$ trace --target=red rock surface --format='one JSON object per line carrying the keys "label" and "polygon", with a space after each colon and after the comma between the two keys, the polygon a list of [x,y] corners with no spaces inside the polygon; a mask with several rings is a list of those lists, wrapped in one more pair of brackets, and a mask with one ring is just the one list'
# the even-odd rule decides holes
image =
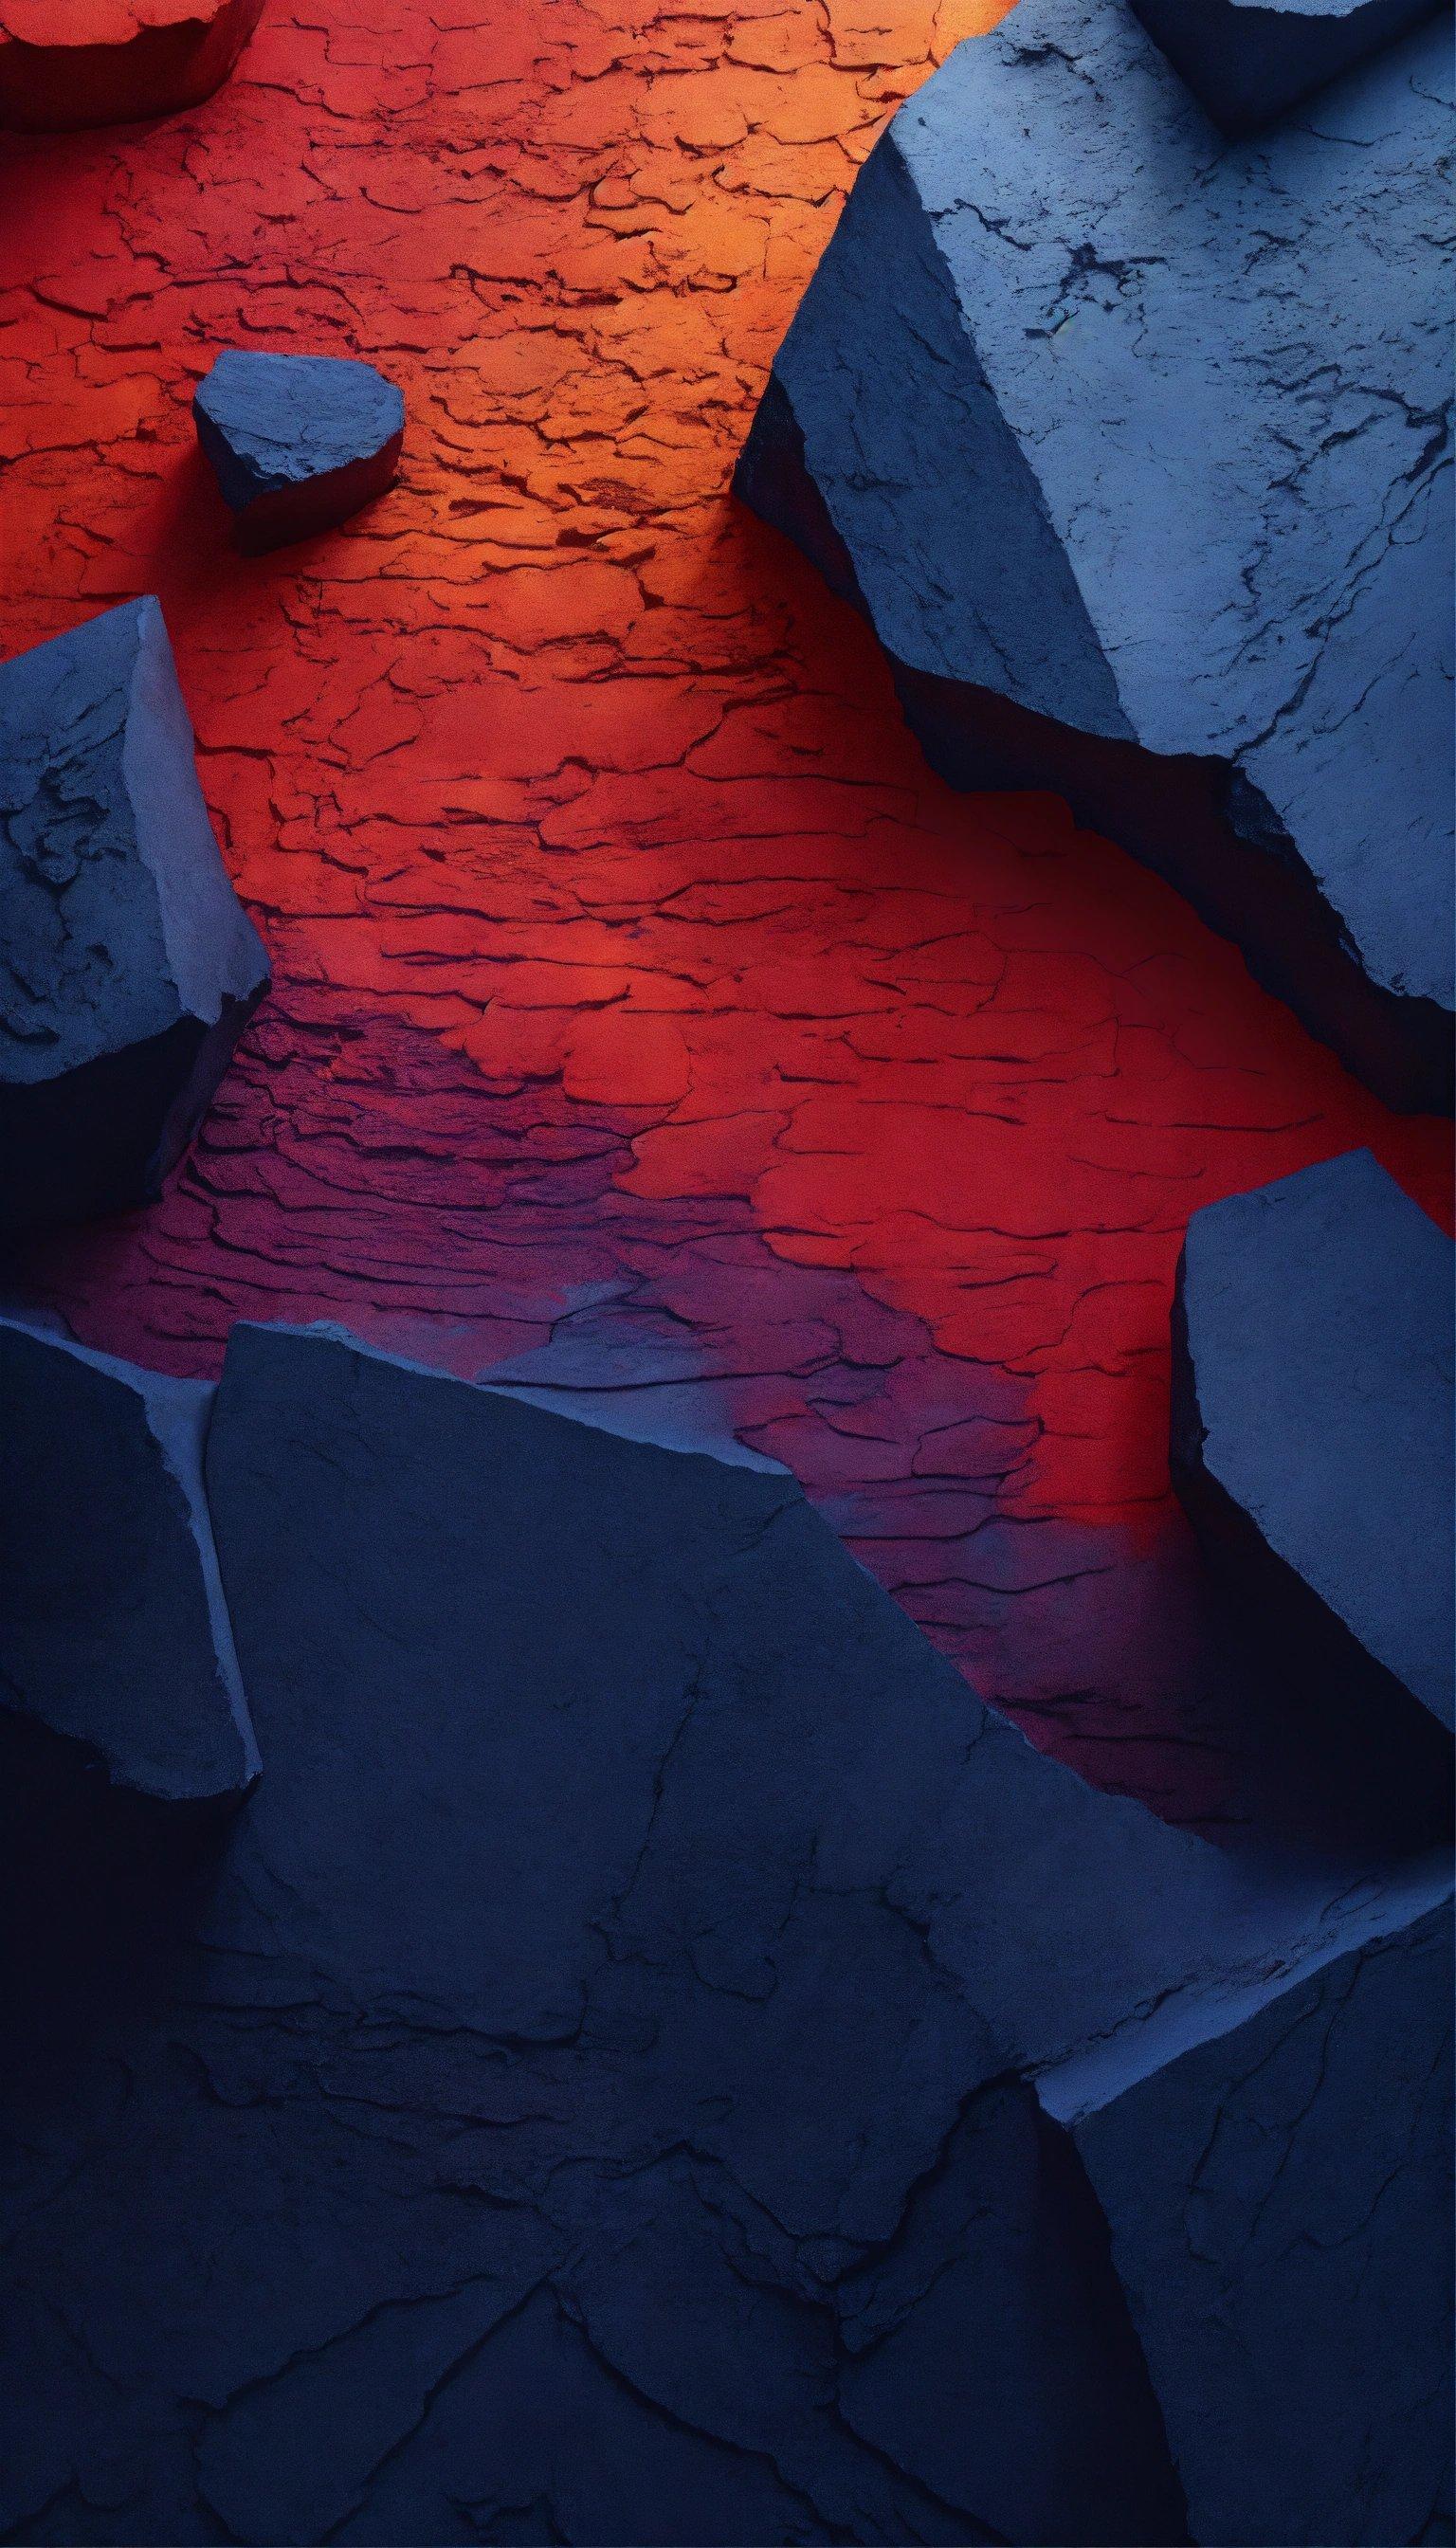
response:
{"label": "red rock surface", "polygon": [[[1445,1130],[1386,1115],[1165,887],[1044,799],[958,799],[932,779],[902,726],[873,640],[787,547],[729,505],[726,481],[774,347],[880,121],[975,17],[916,0],[275,0],[229,90],[187,119],[140,133],[12,144],[4,174],[0,518],[5,652],[142,589],[162,594],[231,871],[270,940],[278,976],[190,1162],[155,1212],[34,1251],[20,1274],[90,1341],[186,1371],[213,1371],[232,1318],[333,1318],[424,1360],[610,1392],[616,1409],[693,1439],[730,1430],[790,1464],[911,1611],[1043,1740],[1100,1777],[1210,1820],[1233,1808],[1228,1730],[1209,1718],[1198,1580],[1166,1482],[1167,1326],[1174,1261],[1192,1208],[1363,1142],[1430,1209],[1443,1208]],[[345,530],[260,562],[236,558],[191,435],[190,392],[224,342],[362,354],[404,385],[410,415],[401,485]]]}
{"label": "red rock surface", "polygon": [[264,0],[0,0],[0,124],[27,131],[59,131],[106,126],[174,112],[205,100],[228,76],[258,20]]}

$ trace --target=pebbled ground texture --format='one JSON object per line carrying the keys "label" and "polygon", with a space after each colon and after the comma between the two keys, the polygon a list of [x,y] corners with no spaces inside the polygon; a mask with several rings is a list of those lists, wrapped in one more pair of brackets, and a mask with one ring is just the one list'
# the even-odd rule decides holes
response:
{"label": "pebbled ground texture", "polygon": [[902,112],[866,167],[781,348],[737,475],[740,491],[861,603],[890,657],[907,713],[934,764],[959,785],[1053,785],[1174,882],[1244,951],[1252,968],[1393,1105],[1450,1109],[1452,1082],[1451,320],[1443,286],[1450,116],[1450,31],[1433,20],[1250,145],[1226,146],[1130,10],[1090,0],[1027,0],[1003,28],[959,51]]}
{"label": "pebbled ground texture", "polygon": [[[786,1462],[859,1554],[979,1684],[1090,1774],[1214,1827],[1245,1815],[1245,1756],[1263,1716],[1205,1632],[1197,1557],[1167,1481],[1168,1315],[1177,1256],[1194,1207],[1364,1144],[1432,1211],[1446,1211],[1447,1129],[1388,1115],[1263,992],[1177,896],[1046,798],[958,797],[926,771],[869,633],[791,550],[728,500],[728,479],[774,351],[883,117],[984,14],[926,6],[623,5],[274,0],[228,89],[185,118],[144,131],[9,143],[0,181],[3,642],[27,646],[126,593],[161,593],[202,748],[202,778],[234,877],[270,942],[277,975],[187,1161],[155,1210],[15,1255],[12,1276],[102,1347],[211,1376],[233,1318],[338,1318],[399,1351],[586,1398],[679,1441],[745,1439]],[[366,358],[401,383],[412,421],[397,488],[337,533],[255,561],[227,552],[189,410],[220,343]],[[1278,1807],[1292,1816],[1320,1786],[1318,1753]]]}

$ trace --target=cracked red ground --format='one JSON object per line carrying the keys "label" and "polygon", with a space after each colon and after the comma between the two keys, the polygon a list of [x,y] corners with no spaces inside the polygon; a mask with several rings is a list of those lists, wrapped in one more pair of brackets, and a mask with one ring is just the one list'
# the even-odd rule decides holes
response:
{"label": "cracked red ground", "polygon": [[[87,1340],[185,1371],[213,1371],[232,1319],[332,1319],[422,1360],[608,1398],[616,1416],[688,1441],[738,1436],[789,1464],[906,1607],[1044,1742],[1100,1778],[1211,1822],[1233,1809],[1229,1739],[1209,1714],[1201,1589],[1166,1477],[1167,1319],[1177,1247],[1193,1208],[1362,1143],[1432,1210],[1444,1208],[1445,1128],[1391,1117],[1343,1074],[1171,893],[1046,799],[956,798],[924,770],[867,632],[725,491],[771,354],[884,115],[989,8],[885,0],[583,1],[273,0],[236,76],[207,105],[167,125],[7,144],[3,181],[0,542],[5,653],[142,590],[162,596],[230,869],[271,943],[277,977],[189,1163],[158,1210],[33,1249],[19,1275]],[[191,388],[229,342],[366,355],[403,383],[410,416],[400,488],[345,530],[258,562],[238,559],[191,434]]]}

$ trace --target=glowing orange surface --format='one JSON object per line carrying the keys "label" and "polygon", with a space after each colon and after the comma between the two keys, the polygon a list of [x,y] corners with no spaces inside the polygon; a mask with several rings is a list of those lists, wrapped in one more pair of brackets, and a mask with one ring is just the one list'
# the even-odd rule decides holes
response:
{"label": "glowing orange surface", "polygon": [[[1192,1208],[1363,1142],[1433,1209],[1445,1188],[1444,1130],[1391,1117],[1349,1080],[1171,893],[1046,799],[957,799],[925,772],[869,636],[788,548],[728,502],[727,479],[770,360],[852,177],[886,114],[978,16],[918,0],[275,0],[229,87],[170,126],[10,144],[4,186],[0,425],[4,652],[143,589],[162,596],[231,870],[271,941],[278,977],[191,1162],[156,1212],[37,1249],[25,1273],[87,1338],[180,1368],[211,1369],[233,1317],[337,1317],[385,1342],[460,1369],[588,1384],[783,1457],[930,1629],[1093,1774],[1187,1797],[1181,1539],[1166,1481],[1167,1314],[1176,1253]],[[191,387],[228,342],[364,354],[402,381],[410,411],[402,485],[343,531],[257,562],[235,557],[189,422]],[[1067,1694],[1098,1689],[1095,1723]]]}

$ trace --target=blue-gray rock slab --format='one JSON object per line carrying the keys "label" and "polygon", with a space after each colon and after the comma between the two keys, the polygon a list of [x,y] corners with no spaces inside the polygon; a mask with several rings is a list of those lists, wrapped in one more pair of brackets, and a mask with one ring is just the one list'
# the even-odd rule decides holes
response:
{"label": "blue-gray rock slab", "polygon": [[266,955],[229,882],[197,779],[193,737],[159,604],[150,596],[110,610],[0,667],[0,1227],[78,1221],[153,1200],[196,1130],[241,1031],[270,980]]}
{"label": "blue-gray rock slab", "polygon": [[1452,1073],[1450,307],[1442,259],[1450,83],[1448,31],[1432,22],[1322,95],[1318,113],[1229,149],[1130,9],[1093,0],[1025,0],[994,34],[966,42],[899,113],[866,163],[777,356],[734,482],[746,500],[792,535],[868,617],[890,658],[907,715],[935,766],[958,786],[1046,786],[1179,886],[1273,987],[1392,1104],[1448,1108]]}
{"label": "blue-gray rock slab", "polygon": [[1407,1693],[1449,1731],[1453,1725],[1453,1318],[1456,1314],[1456,1255],[1449,1240],[1367,1152],[1351,1152],[1194,1215],[1176,1280],[1172,1466],[1180,1496],[1244,1613],[1302,1671],[1387,1708]]}
{"label": "blue-gray rock slab", "polygon": [[1172,2540],[1185,2535],[1181,2498],[1096,2204],[1031,2084],[1042,2066],[1113,2045],[1147,2069],[1169,2025],[1216,2033],[1230,1995],[1299,1965],[1347,1920],[1344,1876],[1290,1904],[1224,1855],[1077,1782],[982,1707],[780,1474],[644,1442],[367,1353],[337,1334],[235,1328],[206,1442],[207,1496],[266,1774],[230,1826],[177,1979],[117,2014],[56,2100],[37,2059],[7,2065],[17,2229],[0,2416],[0,2520],[29,2538],[562,2538],[586,2541]]}
{"label": "blue-gray rock slab", "polygon": [[1137,14],[1221,131],[1235,138],[1285,112],[1435,13],[1440,0],[1131,0]]}
{"label": "blue-gray rock slab", "polygon": [[201,447],[214,468],[240,545],[253,552],[268,549],[332,526],[387,490],[396,476],[404,434],[405,407],[401,390],[367,361],[227,348],[195,392],[194,414]]}
{"label": "blue-gray rock slab", "polygon": [[1365,1938],[1274,1991],[1240,2023],[1074,2113],[1070,2134],[1110,2230],[1111,2255],[1151,2379],[1195,2539],[1223,2543],[1357,2543],[1424,2540],[1448,2535],[1451,2511],[1452,2205],[1452,1920],[1448,1865],[1409,1885]]}
{"label": "blue-gray rock slab", "polygon": [[16,1318],[0,1320],[0,1709],[81,1747],[114,1785],[170,1804],[203,1804],[241,1795],[257,1774],[258,1759],[218,1568],[201,1470],[213,1388],[141,1370]]}

